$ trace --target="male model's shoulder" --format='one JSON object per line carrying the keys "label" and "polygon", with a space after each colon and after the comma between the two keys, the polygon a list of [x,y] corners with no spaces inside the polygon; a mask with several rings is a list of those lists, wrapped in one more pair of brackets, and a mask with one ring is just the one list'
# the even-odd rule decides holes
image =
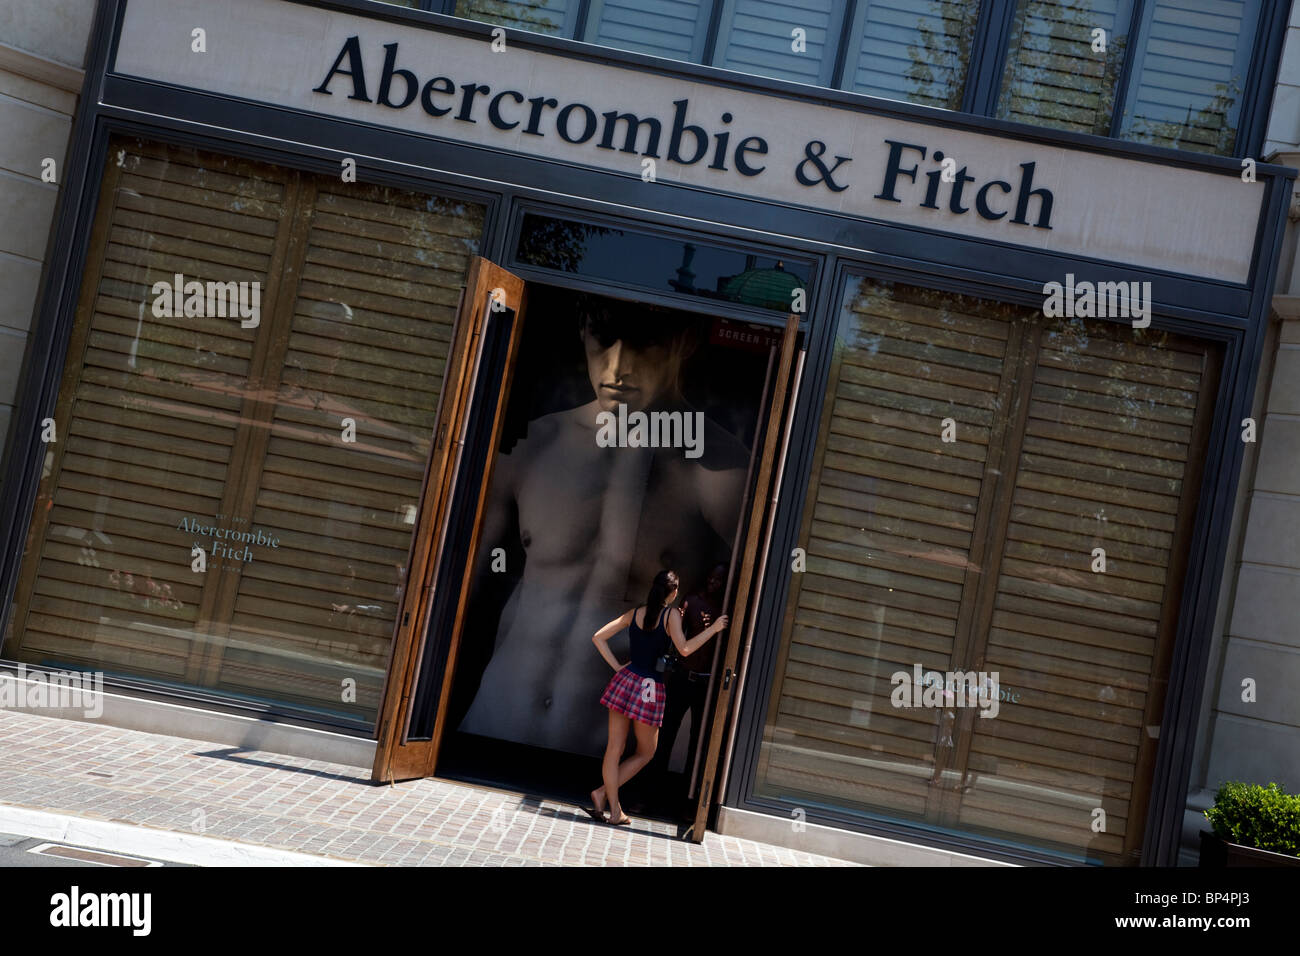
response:
{"label": "male model's shoulder", "polygon": [[725,470],[748,467],[749,452],[741,442],[727,430],[705,416],[704,421],[704,444],[701,462],[710,470]]}
{"label": "male model's shoulder", "polygon": [[530,421],[527,426],[525,434],[515,445],[510,455],[525,459],[536,454],[541,450],[554,443],[565,430],[568,418],[572,416],[571,409],[544,415]]}

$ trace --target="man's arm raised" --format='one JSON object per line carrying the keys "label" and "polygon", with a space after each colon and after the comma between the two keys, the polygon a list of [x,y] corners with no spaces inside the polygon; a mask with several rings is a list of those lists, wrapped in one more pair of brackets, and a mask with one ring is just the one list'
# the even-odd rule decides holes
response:
{"label": "man's arm raised", "polygon": [[679,655],[684,658],[688,657],[710,640],[715,635],[727,627],[728,619],[726,615],[722,615],[711,625],[689,640],[685,638],[680,610],[675,610],[668,615],[668,632]]}

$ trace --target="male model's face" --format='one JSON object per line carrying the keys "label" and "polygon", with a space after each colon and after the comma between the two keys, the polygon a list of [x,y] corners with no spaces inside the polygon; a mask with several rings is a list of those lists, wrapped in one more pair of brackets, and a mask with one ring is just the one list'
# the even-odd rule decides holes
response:
{"label": "male model's face", "polygon": [[615,412],[619,403],[625,404],[630,412],[642,410],[652,405],[677,382],[682,358],[680,351],[669,343],[648,343],[632,347],[624,338],[615,338],[613,334],[595,334],[587,323],[583,325],[583,340],[590,380],[601,410]]}

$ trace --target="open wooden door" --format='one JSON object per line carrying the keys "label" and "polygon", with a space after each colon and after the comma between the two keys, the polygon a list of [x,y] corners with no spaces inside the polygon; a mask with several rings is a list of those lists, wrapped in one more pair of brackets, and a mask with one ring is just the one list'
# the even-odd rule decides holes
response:
{"label": "open wooden door", "polygon": [[694,821],[684,834],[695,843],[702,842],[710,811],[725,782],[726,770],[722,754],[724,739],[729,745],[734,736],[734,726],[729,725],[732,701],[737,697],[755,627],[759,595],[770,542],[775,503],[789,437],[788,410],[792,410],[805,352],[798,349],[798,315],[790,314],[779,347],[773,346],[774,371],[767,389],[765,416],[762,425],[762,451],[750,499],[734,601],[724,612],[731,617],[721,652],[721,669],[715,665],[713,682],[705,705],[708,736],[703,755],[694,762],[700,777]]}
{"label": "open wooden door", "polygon": [[[509,380],[523,319],[524,284],[521,279],[480,257],[471,263],[453,333],[436,423],[436,433],[425,478],[407,578],[380,710],[378,744],[371,779],[392,782],[431,775],[442,728],[441,711],[432,734],[418,739],[411,735],[413,704],[430,635],[428,625],[434,605],[443,557],[455,545],[448,533],[453,501],[460,499],[476,513],[473,528],[477,526],[491,472],[491,457],[487,458],[483,472],[467,467],[466,455],[483,447],[483,433],[487,433],[489,447],[495,446],[508,396]],[[443,587],[461,585],[462,594],[446,596],[458,603],[455,621],[459,622],[465,582],[444,575]],[[466,446],[472,426],[478,437]]]}

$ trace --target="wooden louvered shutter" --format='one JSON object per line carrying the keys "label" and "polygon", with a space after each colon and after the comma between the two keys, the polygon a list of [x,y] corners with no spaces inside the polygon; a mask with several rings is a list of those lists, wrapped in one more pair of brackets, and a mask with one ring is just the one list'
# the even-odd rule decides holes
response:
{"label": "wooden louvered shutter", "polygon": [[948,109],[961,107],[979,5],[959,0],[928,0],[919,4],[898,0],[873,0],[858,4],[842,86],[847,90]]}
{"label": "wooden louvered shutter", "polygon": [[[927,669],[948,671],[960,646],[965,591],[992,436],[1004,414],[1009,386],[1002,373],[1013,327],[1003,316],[964,310],[956,297],[904,287],[866,284],[848,300],[837,338],[829,391],[799,544],[806,550],[806,572],[794,575],[785,639],[769,723],[776,746],[765,750],[758,775],[771,785],[922,816],[927,810],[939,727],[936,710],[892,708],[890,675],[920,662]],[[956,442],[941,443],[942,422],[949,417],[960,423]]]}
{"label": "wooden louvered shutter", "polygon": [[[1189,473],[1202,456],[1215,374],[1205,348],[1172,336],[1102,322],[1058,322],[1042,333],[1015,478],[991,621],[979,669],[999,673],[1004,700],[997,719],[974,719],[958,822],[965,827],[987,827],[1090,850],[1090,855],[1115,858],[1138,849],[1163,702],[1191,510]],[[1105,549],[1106,571],[1093,572],[1093,548]],[[1105,810],[1105,832],[1093,833],[1094,808]]]}
{"label": "wooden louvered shutter", "polygon": [[[1218,378],[1218,354],[1205,344],[1120,323],[1046,319],[1037,311],[883,282],[854,279],[844,300],[800,537],[807,567],[793,570],[758,768],[755,795],[821,803],[1000,837],[1061,853],[1133,864],[1140,849],[1199,483]],[[996,689],[997,699],[915,699],[915,667],[924,684],[937,677]],[[944,418],[954,419],[956,442],[940,443]],[[1093,571],[1094,548],[1105,549],[1106,569]]]}
{"label": "wooden louvered shutter", "polygon": [[699,62],[702,56],[711,4],[700,0],[593,0],[587,21],[586,42],[680,60]]}
{"label": "wooden louvered shutter", "polygon": [[[713,65],[727,69],[821,86],[829,85],[834,66],[835,46],[844,16],[844,0],[808,0],[797,7],[772,0],[727,0],[722,13]],[[806,50],[796,53],[792,48],[792,30],[797,27],[805,31]]]}
{"label": "wooden louvered shutter", "polygon": [[259,281],[269,292],[262,306],[275,304],[268,279],[279,269],[284,237],[281,221],[287,199],[286,179],[268,168],[241,161],[122,141],[110,149],[87,269],[87,281],[67,357],[55,423],[64,431],[49,447],[6,652],[23,660],[71,662],[148,677],[181,678],[204,626],[203,607],[214,580],[191,571],[192,535],[177,528],[177,516],[220,514],[238,443],[242,394],[259,359],[255,329],[242,329],[238,319],[155,315],[155,281]]}
{"label": "wooden louvered shutter", "polygon": [[[293,309],[280,343],[282,368],[267,387],[275,397],[268,412],[263,456],[249,466],[249,524],[278,539],[278,547],[257,549],[256,560],[244,563],[232,601],[228,642],[205,665],[205,683],[240,692],[319,705],[339,702],[345,680],[355,681],[355,707],[374,714],[379,702],[460,291],[483,224],[481,207],[379,187],[343,185],[319,178],[310,183],[302,202],[310,211]],[[354,423],[355,441],[344,440],[346,421]]]}
{"label": "wooden louvered shutter", "polygon": [[[119,139],[111,144],[76,326],[69,347],[56,416],[58,439],[49,446],[4,652],[30,663],[99,667],[115,675],[207,688],[365,725],[374,718],[396,621],[457,300],[484,224],[482,205],[317,177],[183,148]],[[258,284],[261,299],[257,326],[243,329],[240,316],[155,315],[154,282],[173,283],[177,273],[186,281]],[[206,553],[206,569],[191,567],[195,545]]]}
{"label": "wooden louvered shutter", "polygon": [[[1100,135],[1109,134],[1117,82],[1125,53],[1132,8],[1131,0],[1019,0],[1011,31],[997,113],[1000,118],[1037,125]],[[1106,52],[1093,51],[1093,29],[1106,30]]]}
{"label": "wooden louvered shutter", "polygon": [[1236,125],[1258,24],[1260,0],[1148,0],[1143,15],[1122,122],[1123,137],[1159,145],[1229,155],[1234,149]]}

